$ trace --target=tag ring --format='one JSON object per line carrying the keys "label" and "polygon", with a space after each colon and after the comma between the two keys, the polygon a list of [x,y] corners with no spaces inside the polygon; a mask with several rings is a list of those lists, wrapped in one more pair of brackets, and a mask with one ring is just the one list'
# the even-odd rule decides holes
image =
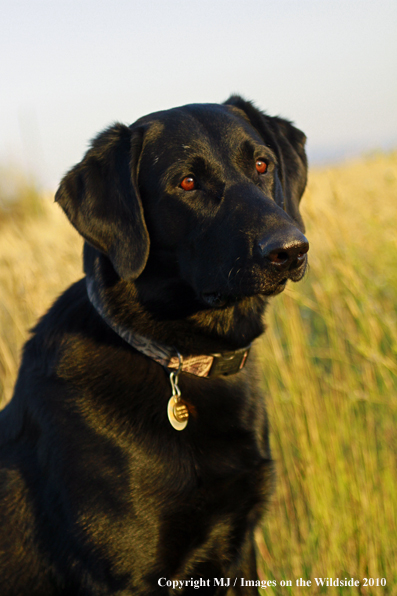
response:
{"label": "tag ring", "polygon": [[172,391],[172,395],[168,402],[167,409],[168,417],[169,421],[173,428],[179,431],[184,429],[188,423],[189,413],[188,409],[185,403],[182,402],[181,397],[181,392],[178,383],[179,377],[183,364],[183,360],[181,354],[177,351],[179,366],[177,371],[170,372],[169,377]]}

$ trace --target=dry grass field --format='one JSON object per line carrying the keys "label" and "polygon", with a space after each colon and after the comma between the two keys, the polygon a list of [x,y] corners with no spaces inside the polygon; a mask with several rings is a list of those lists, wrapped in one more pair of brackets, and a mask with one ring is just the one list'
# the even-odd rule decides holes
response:
{"label": "dry grass field", "polygon": [[[336,167],[312,170],[303,202],[303,211],[310,243],[310,268],[304,280],[273,300],[267,315],[268,331],[260,342],[263,378],[271,422],[271,437],[278,478],[268,514],[258,538],[261,579],[275,581],[276,585],[266,588],[269,594],[321,594],[330,589],[334,595],[367,594],[397,595],[397,191],[397,153],[374,155]],[[81,240],[56,205],[38,196],[27,186],[21,187],[19,201],[15,206],[0,206],[0,403],[4,404],[11,396],[23,344],[33,323],[69,284],[81,276]],[[352,579],[360,581],[361,587],[317,587],[315,578]],[[310,587],[295,587],[299,578],[313,582]],[[290,581],[293,587],[281,585]]]}

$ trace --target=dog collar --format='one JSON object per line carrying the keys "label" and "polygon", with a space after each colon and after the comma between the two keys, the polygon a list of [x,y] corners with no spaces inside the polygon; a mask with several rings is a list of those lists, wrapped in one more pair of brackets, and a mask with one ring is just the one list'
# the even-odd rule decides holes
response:
{"label": "dog collar", "polygon": [[87,277],[87,291],[89,300],[97,312],[112,329],[129,344],[137,350],[166,368],[177,371],[177,373],[184,372],[201,377],[214,377],[238,373],[245,365],[250,351],[250,346],[234,351],[204,355],[182,355],[174,348],[170,348],[125,328],[112,320],[108,315],[99,294],[96,290],[92,279]]}
{"label": "dog collar", "polygon": [[189,417],[189,406],[187,402],[182,400],[181,393],[178,382],[180,372],[186,372],[201,377],[213,377],[234,374],[241,370],[245,364],[250,350],[250,346],[236,351],[216,354],[183,356],[175,349],[170,348],[125,328],[112,320],[107,313],[104,304],[92,278],[86,278],[88,298],[95,309],[105,322],[121,337],[134,348],[163,366],[169,375],[172,394],[167,404],[167,413],[169,422],[174,429],[180,431],[186,428]]}

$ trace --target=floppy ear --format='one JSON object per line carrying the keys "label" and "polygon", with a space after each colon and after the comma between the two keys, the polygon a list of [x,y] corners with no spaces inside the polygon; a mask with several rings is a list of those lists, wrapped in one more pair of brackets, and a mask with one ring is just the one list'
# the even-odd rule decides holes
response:
{"label": "floppy ear", "polygon": [[97,136],[82,161],[68,172],[63,179],[54,199],[60,204],[73,225],[88,243],[109,257],[115,270],[122,279],[129,280],[136,279],[145,267],[149,250],[149,237],[145,223],[142,205],[137,186],[137,167],[142,145],[143,129],[133,129],[121,124],[116,124]]}
{"label": "floppy ear", "polygon": [[224,105],[231,105],[238,108],[244,112],[252,126],[257,130],[267,145],[271,147],[277,156],[279,164],[279,173],[283,194],[285,210],[297,223],[303,231],[304,225],[299,212],[299,203],[307,182],[307,159],[304,147],[306,140],[304,133],[295,127],[287,120],[277,117],[271,117],[260,111],[251,102],[243,100],[240,96],[231,96]]}

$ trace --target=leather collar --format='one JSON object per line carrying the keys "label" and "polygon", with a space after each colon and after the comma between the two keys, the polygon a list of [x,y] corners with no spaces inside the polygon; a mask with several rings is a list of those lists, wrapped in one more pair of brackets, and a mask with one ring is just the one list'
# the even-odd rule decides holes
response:
{"label": "leather collar", "polygon": [[89,300],[97,312],[112,329],[129,344],[134,348],[163,366],[164,368],[192,374],[201,377],[214,377],[234,374],[240,371],[245,365],[250,350],[250,346],[234,351],[202,355],[182,355],[174,348],[170,348],[132,331],[120,325],[109,317],[98,292],[92,279],[87,277],[87,291]]}

